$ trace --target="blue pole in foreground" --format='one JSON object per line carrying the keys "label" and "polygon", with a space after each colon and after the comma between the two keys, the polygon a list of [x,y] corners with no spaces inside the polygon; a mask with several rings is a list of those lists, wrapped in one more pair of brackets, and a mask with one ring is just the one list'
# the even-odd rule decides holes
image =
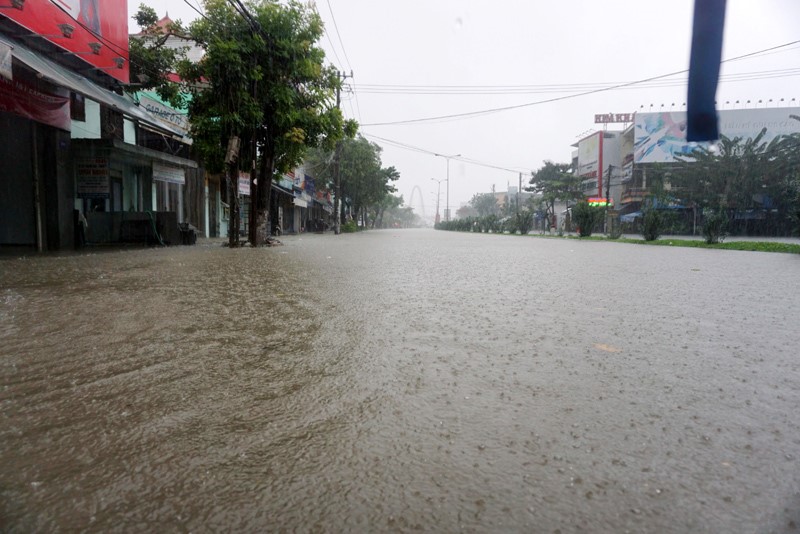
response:
{"label": "blue pole in foreground", "polygon": [[715,105],[716,91],[719,77],[726,4],[726,0],[695,0],[687,102],[687,141],[711,141],[719,138],[717,114]]}

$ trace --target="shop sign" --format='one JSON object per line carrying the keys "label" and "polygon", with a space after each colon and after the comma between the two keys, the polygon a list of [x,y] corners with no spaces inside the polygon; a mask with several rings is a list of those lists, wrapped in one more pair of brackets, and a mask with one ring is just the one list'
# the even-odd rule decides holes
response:
{"label": "shop sign", "polygon": [[609,206],[613,206],[613,200],[604,198],[600,197],[593,197],[587,199],[588,204],[592,206],[597,206],[602,207]]}
{"label": "shop sign", "polygon": [[250,196],[251,192],[250,183],[250,173],[240,171],[238,177],[238,191],[240,195]]}
{"label": "shop sign", "polygon": [[153,180],[183,185],[185,182],[185,170],[181,167],[173,167],[154,162],[153,165]]}
{"label": "shop sign", "polygon": [[594,122],[597,124],[622,123],[629,123],[633,122],[634,118],[634,113],[608,113],[606,114],[595,114],[595,118]]}
{"label": "shop sign", "polygon": [[183,135],[187,137],[189,130],[188,114],[182,113],[159,102],[146,96],[142,95],[139,99],[141,107],[157,118],[158,121],[179,131]]}
{"label": "shop sign", "polygon": [[109,173],[109,167],[107,158],[87,158],[76,161],[77,189],[77,198],[110,198]]}

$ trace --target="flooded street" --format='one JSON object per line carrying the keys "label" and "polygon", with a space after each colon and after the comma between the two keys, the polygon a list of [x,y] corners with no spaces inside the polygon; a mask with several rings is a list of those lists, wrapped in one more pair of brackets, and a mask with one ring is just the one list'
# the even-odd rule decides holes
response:
{"label": "flooded street", "polygon": [[228,531],[633,532],[785,532],[800,528],[800,393],[798,256],[411,230],[285,237],[282,248],[228,250],[217,245],[0,259],[0,531],[180,532]]}

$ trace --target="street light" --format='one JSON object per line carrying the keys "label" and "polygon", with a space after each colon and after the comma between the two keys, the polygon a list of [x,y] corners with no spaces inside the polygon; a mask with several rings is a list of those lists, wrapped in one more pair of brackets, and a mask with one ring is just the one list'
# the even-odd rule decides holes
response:
{"label": "street light", "polygon": [[437,182],[437,192],[436,207],[435,224],[438,224],[440,221],[439,209],[440,193],[440,186],[442,181],[446,181],[444,179],[440,180],[434,179],[436,178],[431,178],[431,180]]}
{"label": "street light", "polygon": [[446,218],[445,216],[446,221],[450,221],[449,196],[449,163],[450,159],[456,158],[461,156],[461,154],[449,155],[437,154],[433,154],[437,157],[442,157],[446,159],[447,163],[447,175],[446,182],[447,180],[446,197]]}

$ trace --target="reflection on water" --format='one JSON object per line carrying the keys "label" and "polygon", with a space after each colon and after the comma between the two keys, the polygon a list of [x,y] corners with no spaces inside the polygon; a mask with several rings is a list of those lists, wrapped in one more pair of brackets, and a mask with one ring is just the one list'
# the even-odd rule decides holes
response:
{"label": "reflection on water", "polygon": [[258,530],[605,531],[783,531],[798,523],[800,435],[797,411],[800,399],[795,323],[800,307],[796,286],[797,258],[784,255],[634,247],[616,244],[411,231],[287,237],[283,248],[228,250],[217,245],[0,260],[0,403],[0,526],[11,531],[73,530],[122,531]]}

